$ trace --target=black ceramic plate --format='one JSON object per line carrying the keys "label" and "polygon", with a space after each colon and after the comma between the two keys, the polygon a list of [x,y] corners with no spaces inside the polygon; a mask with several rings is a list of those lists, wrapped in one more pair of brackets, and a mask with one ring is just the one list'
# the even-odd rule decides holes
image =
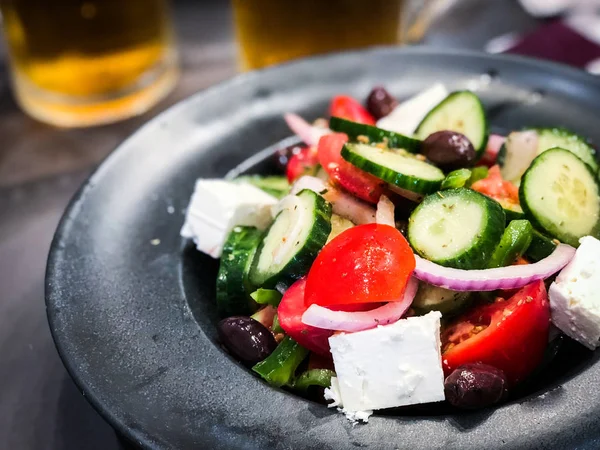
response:
{"label": "black ceramic plate", "polygon": [[[494,127],[504,131],[529,126],[563,125],[600,142],[600,80],[567,67],[522,58],[419,49],[380,49],[311,59],[239,77],[190,98],[147,124],[107,159],[76,196],[61,222],[52,247],[47,274],[47,309],[52,332],[63,361],[85,396],[117,430],[146,448],[256,448],[331,449],[363,447],[382,449],[411,448],[477,449],[504,448],[599,448],[600,442],[600,367],[593,352],[573,350],[521,399],[496,409],[453,415],[375,415],[367,425],[352,426],[341,414],[265,384],[222,352],[215,340],[214,286],[217,262],[195,251],[178,237],[185,209],[196,177],[221,177],[253,155],[289,135],[281,115],[293,110],[312,120],[326,112],[328,101],[334,94],[347,93],[363,99],[373,86],[381,83],[402,99],[441,80],[453,89],[468,88],[478,90]],[[271,170],[267,149],[241,166],[250,170]]]}

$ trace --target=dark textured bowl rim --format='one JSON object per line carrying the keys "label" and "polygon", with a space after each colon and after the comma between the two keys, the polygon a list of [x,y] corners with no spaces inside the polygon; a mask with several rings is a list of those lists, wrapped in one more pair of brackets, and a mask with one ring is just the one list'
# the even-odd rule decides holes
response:
{"label": "dark textured bowl rim", "polygon": [[493,62],[511,62],[551,72],[558,77],[565,76],[585,84],[600,82],[596,76],[568,66],[538,59],[516,55],[494,55],[476,51],[439,49],[415,46],[406,48],[384,47],[375,47],[364,50],[342,52],[315,56],[301,59],[255,71],[241,74],[202,91],[198,92],[174,105],[150,120],[124,141],[96,168],[72,198],[57,228],[49,253],[46,272],[45,297],[47,312],[51,333],[58,352],[69,374],[86,398],[101,415],[106,420],[122,435],[131,441],[139,444],[146,448],[164,448],[152,439],[146,430],[136,429],[127,418],[112,411],[110,406],[100,400],[98,394],[79,373],[77,364],[65,350],[62,333],[55,328],[55,311],[54,306],[58,294],[53,288],[58,251],[72,219],[72,214],[90,186],[106,171],[110,170],[113,164],[118,163],[118,157],[138,135],[150,131],[160,123],[177,116],[189,104],[201,101],[204,96],[225,93],[230,87],[244,83],[250,83],[267,73],[278,73],[284,75],[298,67],[309,64],[316,66],[342,57],[379,54],[381,56],[393,57],[416,54],[434,57],[441,54],[467,58],[478,58]]}

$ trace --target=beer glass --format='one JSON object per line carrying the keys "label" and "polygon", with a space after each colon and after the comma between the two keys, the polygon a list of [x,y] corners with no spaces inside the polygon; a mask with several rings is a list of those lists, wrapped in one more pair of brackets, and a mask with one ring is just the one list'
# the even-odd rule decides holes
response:
{"label": "beer glass", "polygon": [[418,40],[422,37],[427,25],[427,18],[435,1],[429,0],[233,0],[234,19],[239,48],[239,63],[242,70],[254,69],[304,56],[340,50],[378,45],[393,45]]}
{"label": "beer glass", "polygon": [[144,112],[168,93],[174,85],[178,74],[173,32],[166,0],[0,0],[4,32],[9,53],[12,79],[16,99],[23,109],[35,118],[51,124],[68,127],[85,126],[111,122]]}

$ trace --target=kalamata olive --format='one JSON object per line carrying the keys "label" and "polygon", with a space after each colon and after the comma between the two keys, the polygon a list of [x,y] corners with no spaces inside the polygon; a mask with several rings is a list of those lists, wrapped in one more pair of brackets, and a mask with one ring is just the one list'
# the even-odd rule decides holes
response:
{"label": "kalamata olive", "polygon": [[277,345],[275,339],[269,330],[259,322],[249,317],[241,316],[233,316],[220,321],[217,326],[218,335],[221,342],[232,355],[246,365],[252,366],[268,357],[274,350]]}
{"label": "kalamata olive", "polygon": [[448,171],[471,166],[475,163],[477,154],[468,138],[463,134],[447,130],[437,132],[430,135],[423,141],[422,152],[428,159],[443,170]]}
{"label": "kalamata olive", "polygon": [[292,157],[294,155],[300,152],[304,146],[300,144],[295,144],[290,146],[278,149],[274,154],[275,162],[279,169],[285,172],[289,161]]}
{"label": "kalamata olive", "polygon": [[491,405],[498,402],[504,398],[507,393],[507,380],[503,371],[487,364],[479,363],[473,363],[460,366],[447,377],[444,384],[445,395],[448,402],[457,407],[471,409],[479,408]]}
{"label": "kalamata olive", "polygon": [[398,101],[383,87],[378,86],[373,89],[368,96],[366,104],[368,110],[377,120],[390,114],[393,109],[398,105]]}

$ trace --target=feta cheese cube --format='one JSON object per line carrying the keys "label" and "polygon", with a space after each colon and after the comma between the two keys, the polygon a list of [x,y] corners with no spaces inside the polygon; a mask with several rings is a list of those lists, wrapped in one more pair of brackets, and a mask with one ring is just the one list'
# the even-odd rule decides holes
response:
{"label": "feta cheese cube", "polygon": [[436,84],[414,96],[402,102],[387,116],[380,119],[377,123],[377,127],[407,135],[412,135],[422,120],[429,112],[450,94],[444,85],[440,83]]}
{"label": "feta cheese cube", "polygon": [[337,386],[344,409],[350,411],[363,411],[444,400],[444,377],[442,368],[440,346],[440,312],[434,311],[424,316],[402,319],[393,324],[359,332],[336,334],[329,338],[330,345],[337,377]]}
{"label": "feta cheese cube", "polygon": [[593,237],[587,236],[580,239],[580,245],[574,257],[570,262],[560,273],[549,289],[552,322],[565,334],[589,348],[594,349],[600,345],[600,241]]}
{"label": "feta cheese cube", "polygon": [[277,203],[277,199],[254,186],[247,183],[236,183],[220,179],[199,179],[196,183],[194,192],[187,210],[185,222],[180,233],[183,238],[192,238],[200,251],[215,258],[219,258],[225,241],[234,226],[254,226],[260,229],[265,229],[271,222],[271,207]]}

